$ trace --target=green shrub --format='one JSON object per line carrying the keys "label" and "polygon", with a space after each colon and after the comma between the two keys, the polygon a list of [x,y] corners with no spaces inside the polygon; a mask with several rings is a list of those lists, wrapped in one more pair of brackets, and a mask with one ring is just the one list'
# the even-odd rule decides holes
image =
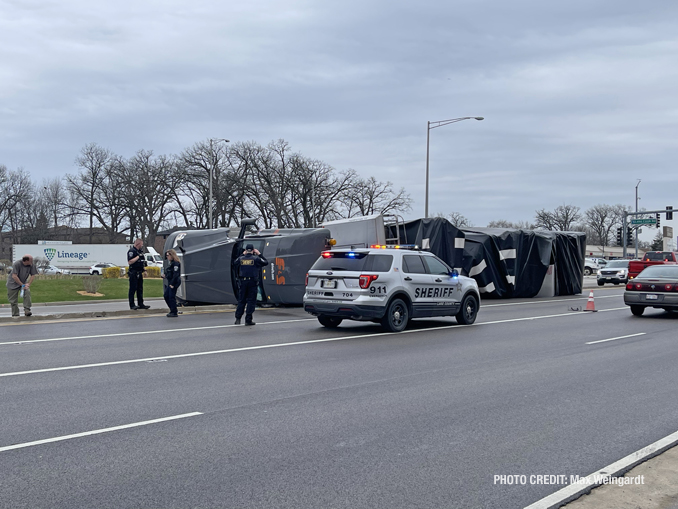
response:
{"label": "green shrub", "polygon": [[147,267],[146,270],[149,278],[160,278],[161,276],[159,267]]}
{"label": "green shrub", "polygon": [[108,267],[103,269],[103,274],[104,279],[117,279],[121,277],[121,270],[123,270],[119,267]]}

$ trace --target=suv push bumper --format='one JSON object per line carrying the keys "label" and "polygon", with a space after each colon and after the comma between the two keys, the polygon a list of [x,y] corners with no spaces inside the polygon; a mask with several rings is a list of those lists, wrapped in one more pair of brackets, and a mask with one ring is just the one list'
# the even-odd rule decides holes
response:
{"label": "suv push bumper", "polygon": [[386,311],[385,307],[377,306],[367,306],[350,304],[308,303],[303,306],[305,311],[315,316],[322,315],[345,318],[350,318],[356,320],[364,320],[381,319],[384,315]]}
{"label": "suv push bumper", "polygon": [[626,278],[615,277],[609,276],[603,276],[599,275],[597,279],[598,282],[609,283],[619,284],[622,283],[626,284],[629,280]]}

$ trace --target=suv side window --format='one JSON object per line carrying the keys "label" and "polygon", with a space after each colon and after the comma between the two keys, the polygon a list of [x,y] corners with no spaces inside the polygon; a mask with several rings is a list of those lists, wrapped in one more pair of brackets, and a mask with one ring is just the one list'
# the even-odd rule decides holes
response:
{"label": "suv side window", "polygon": [[416,255],[403,255],[403,271],[406,273],[420,273],[425,274],[426,270],[420,256]]}
{"label": "suv side window", "polygon": [[436,275],[448,275],[450,271],[442,262],[435,258],[431,256],[425,256],[424,259],[428,267],[430,273]]}
{"label": "suv side window", "polygon": [[371,254],[367,256],[365,265],[363,270],[367,271],[378,272],[389,272],[392,264],[393,259],[393,255]]}

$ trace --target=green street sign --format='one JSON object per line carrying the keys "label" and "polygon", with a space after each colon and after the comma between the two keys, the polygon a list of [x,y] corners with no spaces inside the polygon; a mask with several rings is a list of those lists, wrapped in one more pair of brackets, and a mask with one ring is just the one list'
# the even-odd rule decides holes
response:
{"label": "green street sign", "polygon": [[648,224],[656,224],[656,219],[654,218],[644,218],[640,219],[631,219],[631,224],[633,225]]}

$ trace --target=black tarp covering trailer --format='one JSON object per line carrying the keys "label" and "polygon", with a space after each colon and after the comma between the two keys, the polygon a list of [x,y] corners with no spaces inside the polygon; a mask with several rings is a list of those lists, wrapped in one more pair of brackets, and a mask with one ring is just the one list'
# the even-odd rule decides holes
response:
{"label": "black tarp covering trailer", "polygon": [[305,278],[308,270],[328,245],[330,232],[321,228],[311,229],[293,229],[263,230],[243,238],[229,237],[230,230],[226,228],[209,230],[191,230],[174,232],[166,239],[165,250],[174,248],[182,261],[182,283],[176,295],[181,302],[193,304],[237,304],[237,277],[232,268],[232,261],[242,253],[246,244],[252,244],[269,260],[269,266],[263,267],[258,302],[262,304],[289,305],[301,305],[305,289]]}
{"label": "black tarp covering trailer", "polygon": [[428,218],[407,222],[399,226],[401,239],[406,238],[406,243],[415,244],[432,252],[465,275],[475,278],[483,296],[496,298],[533,297],[550,288],[552,295],[570,295],[581,293],[583,286],[583,271],[586,237],[584,232],[557,232],[537,230],[514,230],[483,228],[470,228],[458,229],[444,218]]}
{"label": "black tarp covering trailer", "polygon": [[484,262],[470,264],[467,259],[462,269],[467,271],[484,287],[486,296],[505,298],[518,297],[527,298],[536,296],[547,286],[553,286],[551,295],[571,295],[581,293],[583,286],[583,271],[585,254],[586,234],[582,232],[569,232],[538,230],[513,230],[486,228],[465,228],[461,230],[465,236],[465,252],[472,252],[481,245],[486,254]]}

